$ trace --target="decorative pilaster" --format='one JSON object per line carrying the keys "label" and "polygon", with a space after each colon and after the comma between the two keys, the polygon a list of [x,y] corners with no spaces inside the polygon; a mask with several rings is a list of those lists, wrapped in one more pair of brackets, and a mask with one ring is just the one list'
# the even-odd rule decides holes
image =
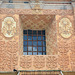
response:
{"label": "decorative pilaster", "polygon": [[56,15],[57,29],[57,40],[58,54],[58,61],[59,69],[63,70],[64,71],[70,71],[74,70],[74,67],[75,63],[74,62],[75,58],[74,53],[75,55],[74,48],[74,41],[73,43],[74,39],[74,34],[73,30],[74,26],[74,19],[73,15],[68,15],[64,16],[60,15]]}

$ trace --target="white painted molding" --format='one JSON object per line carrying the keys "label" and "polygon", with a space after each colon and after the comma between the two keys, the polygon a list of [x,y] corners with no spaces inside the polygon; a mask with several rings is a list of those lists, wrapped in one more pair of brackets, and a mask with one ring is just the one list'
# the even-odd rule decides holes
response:
{"label": "white painted molding", "polygon": [[48,3],[53,4],[64,4],[62,3],[66,4],[70,4],[72,2],[70,1],[43,1],[43,3],[50,4]]}
{"label": "white painted molding", "polygon": [[0,6],[2,3],[2,1],[0,1]]}
{"label": "white painted molding", "polygon": [[72,6],[75,7],[75,0],[73,3],[72,1]]}

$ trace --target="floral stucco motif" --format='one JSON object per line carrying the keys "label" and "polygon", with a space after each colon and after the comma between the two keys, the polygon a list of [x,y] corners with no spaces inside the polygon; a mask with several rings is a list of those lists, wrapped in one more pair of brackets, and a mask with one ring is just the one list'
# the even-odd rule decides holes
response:
{"label": "floral stucco motif", "polygon": [[1,30],[5,37],[13,37],[15,35],[16,31],[16,23],[12,17],[6,17],[2,23],[2,27]]}
{"label": "floral stucco motif", "polygon": [[71,21],[67,18],[62,18],[59,23],[59,32],[61,36],[65,38],[69,38],[72,34],[72,25]]}

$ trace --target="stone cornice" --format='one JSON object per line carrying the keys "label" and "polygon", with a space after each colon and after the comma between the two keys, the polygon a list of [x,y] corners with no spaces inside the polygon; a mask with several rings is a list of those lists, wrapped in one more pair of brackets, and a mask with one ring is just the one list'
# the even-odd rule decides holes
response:
{"label": "stone cornice", "polygon": [[[0,7],[1,8],[8,8],[12,9],[10,8],[17,9],[33,9],[30,7],[35,5],[36,4],[31,5],[31,4],[17,3],[2,3]],[[66,9],[64,10],[70,9],[68,10],[72,9],[72,5],[70,4],[40,4],[40,7],[42,7],[42,9]],[[33,8],[34,8],[34,7],[33,6]]]}

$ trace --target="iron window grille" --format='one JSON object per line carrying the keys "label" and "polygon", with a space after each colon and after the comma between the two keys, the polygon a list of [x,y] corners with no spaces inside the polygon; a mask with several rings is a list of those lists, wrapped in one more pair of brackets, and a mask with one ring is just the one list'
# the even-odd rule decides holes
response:
{"label": "iron window grille", "polygon": [[45,30],[23,30],[23,54],[26,55],[46,55],[46,43],[45,34]]}

